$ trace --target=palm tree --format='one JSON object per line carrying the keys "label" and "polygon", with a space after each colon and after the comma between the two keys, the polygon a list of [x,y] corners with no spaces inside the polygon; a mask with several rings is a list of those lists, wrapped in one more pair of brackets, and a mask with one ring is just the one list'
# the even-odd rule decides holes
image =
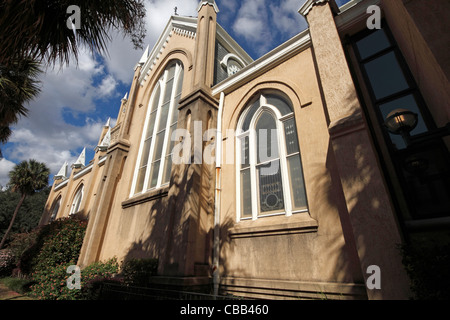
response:
{"label": "palm tree", "polygon": [[[135,48],[142,48],[143,40],[145,36],[145,8],[142,0],[42,0],[23,0],[19,1],[5,0],[0,0],[0,44],[0,64],[7,64],[15,60],[21,60],[24,56],[34,58],[41,62],[43,58],[50,64],[54,64],[58,59],[62,63],[68,64],[71,55],[78,61],[78,50],[80,45],[86,45],[93,53],[97,52],[101,54],[106,53],[106,42],[111,40],[109,33],[112,29],[117,29],[122,31],[124,35],[130,36]],[[79,29],[74,30],[68,27],[68,19],[73,22],[72,18],[80,18]],[[79,16],[73,14],[77,11],[71,11],[74,5],[79,9]]]}
{"label": "palm tree", "polygon": [[29,58],[24,59],[12,61],[9,65],[4,65],[0,64],[0,143],[6,143],[11,133],[10,125],[16,123],[20,116],[26,116],[28,111],[24,103],[29,102],[39,94],[40,90],[38,77],[42,71],[41,70],[38,62]]}
{"label": "palm tree", "polygon": [[10,179],[9,184],[13,192],[21,192],[21,197],[16,207],[8,228],[6,231],[0,244],[0,249],[2,248],[8,236],[18,212],[26,197],[26,196],[31,195],[47,186],[50,171],[45,164],[32,159],[28,161],[23,161],[16,165],[9,174]]}

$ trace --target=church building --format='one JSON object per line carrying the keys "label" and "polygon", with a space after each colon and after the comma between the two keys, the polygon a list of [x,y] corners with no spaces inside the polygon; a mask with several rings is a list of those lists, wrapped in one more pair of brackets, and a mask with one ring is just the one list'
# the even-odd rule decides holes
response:
{"label": "church building", "polygon": [[338,8],[334,0],[299,0],[299,13],[308,21],[308,28],[254,61],[216,21],[220,10],[214,0],[199,2],[198,17],[172,16],[153,48],[146,50],[136,65],[130,90],[121,101],[115,125],[105,124],[93,159],[86,163],[84,151],[71,167],[66,162],[57,174],[40,224],[75,214],[89,220],[78,263],[81,268],[116,256],[119,261],[135,258],[154,258],[158,260],[158,275],[151,280],[157,284],[192,290],[203,287],[216,294],[268,299],[408,299],[411,295],[409,278],[403,265],[399,246],[412,240],[416,234],[450,229],[450,211],[449,118],[450,114],[449,1],[353,0]]}

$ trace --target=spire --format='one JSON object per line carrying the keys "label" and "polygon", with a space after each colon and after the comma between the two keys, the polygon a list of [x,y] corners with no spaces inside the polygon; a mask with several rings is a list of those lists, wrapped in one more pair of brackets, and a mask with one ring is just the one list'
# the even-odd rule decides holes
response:
{"label": "spire", "polygon": [[68,168],[68,164],[66,160],[65,162],[59,171],[54,177],[54,180],[61,180],[67,179]]}
{"label": "spire", "polygon": [[102,142],[96,147],[95,151],[105,151],[109,147],[111,140],[111,128],[109,127],[104,137],[103,138]]}
{"label": "spire", "polygon": [[128,92],[127,92],[122,99],[123,100],[127,100],[128,98]]}
{"label": "spire", "polygon": [[105,125],[103,126],[106,127],[110,127],[110,124],[111,118],[109,117]]}
{"label": "spire", "polygon": [[149,47],[148,45],[142,56],[138,64],[142,65],[145,64],[146,60],[147,61],[149,53]]}
{"label": "spire", "polygon": [[85,166],[85,148],[84,148],[79,156],[77,160],[72,166],[72,168],[81,168]]}

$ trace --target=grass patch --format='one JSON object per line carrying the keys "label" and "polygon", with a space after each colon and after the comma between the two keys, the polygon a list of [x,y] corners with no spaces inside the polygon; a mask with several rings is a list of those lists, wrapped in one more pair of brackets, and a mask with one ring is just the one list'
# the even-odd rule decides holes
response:
{"label": "grass patch", "polygon": [[30,291],[30,286],[34,283],[28,279],[24,279],[11,277],[5,277],[7,278],[2,278],[0,279],[0,283],[7,287],[11,290],[21,294],[24,294]]}

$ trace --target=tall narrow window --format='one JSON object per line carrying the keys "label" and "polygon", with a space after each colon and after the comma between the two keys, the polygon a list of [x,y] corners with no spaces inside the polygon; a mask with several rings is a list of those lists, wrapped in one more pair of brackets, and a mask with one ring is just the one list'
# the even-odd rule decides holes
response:
{"label": "tall narrow window", "polygon": [[77,190],[76,194],[75,195],[71,206],[70,215],[74,214],[80,211],[80,208],[84,193],[84,185],[82,184]]}
{"label": "tall narrow window", "polygon": [[293,213],[307,211],[307,205],[300,154],[299,144],[292,106],[286,99],[279,95],[267,94],[262,94],[251,104],[247,108],[239,120],[237,142],[237,179],[238,219],[256,219],[263,216],[282,214],[289,215]]}
{"label": "tall narrow window", "polygon": [[[382,29],[371,31],[366,30],[352,37],[352,46],[362,76],[359,82],[362,88],[368,92],[367,107],[367,112],[379,141],[384,140],[387,152],[383,151],[383,158],[392,163],[396,175],[388,174],[400,183],[401,188],[396,188],[392,191],[403,196],[408,207],[408,211],[402,207],[401,211],[405,220],[420,219],[428,219],[448,216],[450,211],[450,156],[447,147],[441,139],[431,139],[413,142],[415,138],[419,137],[436,128],[435,124],[418,87],[398,46],[386,23],[382,23]],[[405,139],[402,135],[391,132],[385,122],[391,113],[404,109],[417,115],[417,124],[409,134],[409,139]]]}
{"label": "tall narrow window", "polygon": [[51,210],[51,214],[49,222],[51,222],[55,220],[59,210],[61,203],[61,197],[60,195],[53,205],[52,209]]}
{"label": "tall narrow window", "polygon": [[153,90],[148,109],[135,172],[132,189],[132,194],[138,194],[151,189],[157,188],[169,183],[172,164],[172,155],[173,143],[171,139],[172,132],[176,129],[178,118],[178,104],[181,97],[182,84],[183,80],[183,66],[178,60],[168,65]]}

